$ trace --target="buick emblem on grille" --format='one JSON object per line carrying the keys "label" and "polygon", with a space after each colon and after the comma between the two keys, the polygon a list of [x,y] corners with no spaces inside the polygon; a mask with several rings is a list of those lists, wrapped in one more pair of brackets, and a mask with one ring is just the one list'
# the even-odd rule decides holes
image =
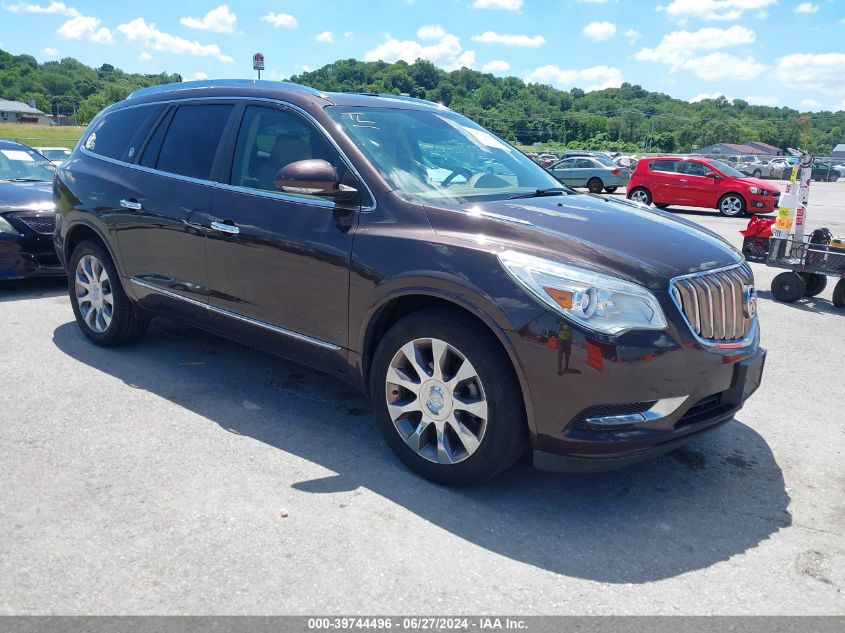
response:
{"label": "buick emblem on grille", "polygon": [[440,387],[436,386],[432,386],[429,393],[429,397],[426,403],[426,407],[435,415],[439,414],[445,404],[444,393]]}
{"label": "buick emblem on grille", "polygon": [[752,284],[745,287],[743,299],[743,311],[746,318],[752,318],[756,315],[757,307],[757,293],[755,288]]}

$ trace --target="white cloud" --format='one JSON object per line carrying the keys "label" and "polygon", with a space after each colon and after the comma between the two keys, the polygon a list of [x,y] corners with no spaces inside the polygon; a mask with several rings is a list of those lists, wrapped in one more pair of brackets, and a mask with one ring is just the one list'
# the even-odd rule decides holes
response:
{"label": "white cloud", "polygon": [[682,63],[682,68],[692,72],[700,78],[706,81],[731,80],[752,80],[761,74],[766,68],[763,64],[758,63],[750,56],[744,58],[720,52],[715,52],[701,57],[688,59]]}
{"label": "white cloud", "polygon": [[794,12],[797,14],[813,14],[819,12],[819,6],[814,4],[810,2],[803,2],[795,7]]}
{"label": "white cloud", "polygon": [[59,53],[57,49],[49,47],[43,49],[43,54],[48,57],[54,57],[58,56]]}
{"label": "white cloud", "polygon": [[439,25],[423,25],[417,31],[417,37],[422,40],[437,40],[442,38],[446,35],[446,31]]}
{"label": "white cloud", "polygon": [[454,70],[464,67],[472,68],[475,64],[475,51],[464,50],[457,36],[444,32],[438,40],[428,45],[424,45],[414,40],[399,41],[388,34],[386,41],[374,49],[366,52],[364,56],[364,61],[380,61],[393,62],[401,60],[411,63],[420,58],[429,60],[436,65],[447,70]]}
{"label": "white cloud", "polygon": [[125,36],[127,40],[141,43],[152,48],[157,51],[179,54],[186,54],[212,57],[222,62],[234,62],[230,56],[223,54],[216,44],[203,44],[172,35],[158,30],[153,23],[148,23],[142,18],[137,18],[129,22],[118,26],[116,30]]}
{"label": "white cloud", "polygon": [[580,3],[595,4],[604,4],[609,0],[576,0]]}
{"label": "white cloud", "polygon": [[615,35],[617,28],[613,22],[606,21],[588,23],[582,30],[583,34],[589,38],[598,41],[606,41]]}
{"label": "white cloud", "polygon": [[289,14],[283,14],[285,13],[278,14],[271,11],[271,12],[260,18],[261,21],[266,22],[278,28],[296,28],[298,25],[298,20],[293,16]]}
{"label": "white cloud", "polygon": [[711,52],[702,56],[696,56],[702,53],[732,46],[751,44],[757,39],[753,30],[737,25],[726,28],[706,27],[693,32],[677,31],[664,35],[660,43],[655,48],[643,48],[634,55],[638,61],[650,61],[667,65],[672,72],[682,69],[692,72],[700,78],[709,81],[714,81],[722,79],[747,80],[757,77],[765,69],[764,65],[757,62],[750,56],[743,58],[721,52]]}
{"label": "white cloud", "polygon": [[66,21],[57,31],[63,38],[74,40],[79,40],[86,39],[93,42],[108,44],[113,43],[114,39],[111,31],[107,28],[100,26],[103,21],[98,18],[87,16],[78,15]]}
{"label": "white cloud", "polygon": [[198,81],[208,80],[208,76],[207,73],[203,72],[196,72],[191,79],[191,80]]}
{"label": "white cloud", "polygon": [[845,94],[845,54],[839,53],[826,53],[822,54],[804,53],[798,53],[785,56],[777,60],[773,76],[786,88],[799,92],[814,91],[830,94]]}
{"label": "white cloud", "polygon": [[237,19],[236,14],[231,11],[228,6],[224,4],[210,11],[203,18],[186,17],[180,18],[180,23],[186,27],[201,30],[205,30],[220,33],[231,33],[235,32]]}
{"label": "white cloud", "polygon": [[471,39],[476,42],[502,44],[508,46],[531,47],[539,47],[546,43],[545,37],[539,35],[529,36],[525,35],[507,34],[501,34],[491,31],[487,31],[479,35],[473,36]]}
{"label": "white cloud", "polygon": [[674,0],[667,5],[658,8],[665,11],[670,18],[682,24],[691,19],[713,20],[720,21],[732,21],[740,18],[745,11],[758,10],[777,4],[779,0]]}
{"label": "white cloud", "polygon": [[523,0],[475,0],[471,6],[477,9],[497,9],[511,11],[517,11],[523,7]]}
{"label": "white cloud", "polygon": [[501,73],[506,72],[510,70],[510,65],[507,61],[499,60],[494,60],[482,66],[482,71],[488,73]]}
{"label": "white cloud", "polygon": [[819,101],[812,99],[805,99],[800,102],[799,106],[802,110],[807,111],[815,111],[822,107],[822,105]]}
{"label": "white cloud", "polygon": [[563,69],[555,65],[545,65],[530,72],[524,77],[525,81],[531,83],[548,84],[561,89],[572,87],[579,83],[583,85],[583,89],[588,92],[601,89],[619,87],[623,81],[622,71],[618,68],[601,65],[581,70]]}
{"label": "white cloud", "polygon": [[328,43],[332,43],[334,37],[332,31],[324,31],[316,36],[316,41],[321,42]]}
{"label": "white cloud", "polygon": [[631,44],[635,43],[641,36],[640,32],[633,28],[628,28],[624,34]]}
{"label": "white cloud", "polygon": [[719,97],[723,97],[729,101],[733,101],[733,98],[726,95],[720,92],[715,92],[713,93],[700,93],[689,99],[689,103],[696,103],[705,100],[715,100],[719,98]]}
{"label": "white cloud", "polygon": [[68,6],[61,2],[57,2],[53,0],[47,6],[28,4],[23,2],[13,5],[4,5],[4,8],[8,11],[15,13],[55,14],[64,15],[74,17],[81,15],[77,9]]}
{"label": "white cloud", "polygon": [[138,60],[143,61],[150,61],[154,58],[148,52],[144,51],[142,51],[138,56]]}
{"label": "white cloud", "polygon": [[764,96],[746,96],[744,100],[753,105],[768,106],[774,106],[778,105],[779,101],[778,97]]}

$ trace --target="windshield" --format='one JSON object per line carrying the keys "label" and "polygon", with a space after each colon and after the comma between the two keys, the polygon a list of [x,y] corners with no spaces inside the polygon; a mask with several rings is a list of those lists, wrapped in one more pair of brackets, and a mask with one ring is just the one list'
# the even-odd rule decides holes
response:
{"label": "windshield", "polygon": [[42,155],[51,160],[63,160],[67,158],[72,152],[68,149],[44,149],[40,151]]}
{"label": "windshield", "polygon": [[30,148],[22,146],[9,148],[0,148],[0,180],[25,181],[52,181],[52,170],[48,167],[49,163],[45,162],[42,156]]}
{"label": "windshield", "polygon": [[720,171],[725,175],[730,177],[739,178],[746,178],[747,176],[741,172],[730,166],[720,161],[712,160],[711,165]]}
{"label": "windshield", "polygon": [[406,110],[383,108],[358,108],[335,106],[326,109],[347,134],[362,150],[398,194],[416,198],[426,202],[461,204],[486,200],[503,199],[540,190],[562,187],[561,183],[515,148],[464,117],[448,111]]}

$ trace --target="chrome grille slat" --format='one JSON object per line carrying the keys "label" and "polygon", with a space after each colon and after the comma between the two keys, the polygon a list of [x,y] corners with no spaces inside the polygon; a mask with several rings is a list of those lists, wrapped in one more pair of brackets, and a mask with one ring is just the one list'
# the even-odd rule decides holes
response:
{"label": "chrome grille slat", "polygon": [[746,261],[736,266],[682,276],[673,279],[670,287],[675,302],[691,329],[705,344],[729,346],[741,343],[751,332],[756,318],[749,318],[745,316],[744,304],[747,288],[753,284],[753,274]]}

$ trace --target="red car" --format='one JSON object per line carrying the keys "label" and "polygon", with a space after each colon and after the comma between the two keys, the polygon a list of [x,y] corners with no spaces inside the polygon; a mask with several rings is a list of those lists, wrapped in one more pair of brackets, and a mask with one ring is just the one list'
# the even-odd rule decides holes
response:
{"label": "red car", "polygon": [[749,214],[772,213],[778,206],[780,192],[776,186],[760,179],[747,176],[721,161],[703,158],[667,157],[655,157],[640,160],[630,179],[627,189],[627,197],[632,200],[657,206],[664,209],[671,205],[677,205],[717,209],[722,215],[730,217]]}

